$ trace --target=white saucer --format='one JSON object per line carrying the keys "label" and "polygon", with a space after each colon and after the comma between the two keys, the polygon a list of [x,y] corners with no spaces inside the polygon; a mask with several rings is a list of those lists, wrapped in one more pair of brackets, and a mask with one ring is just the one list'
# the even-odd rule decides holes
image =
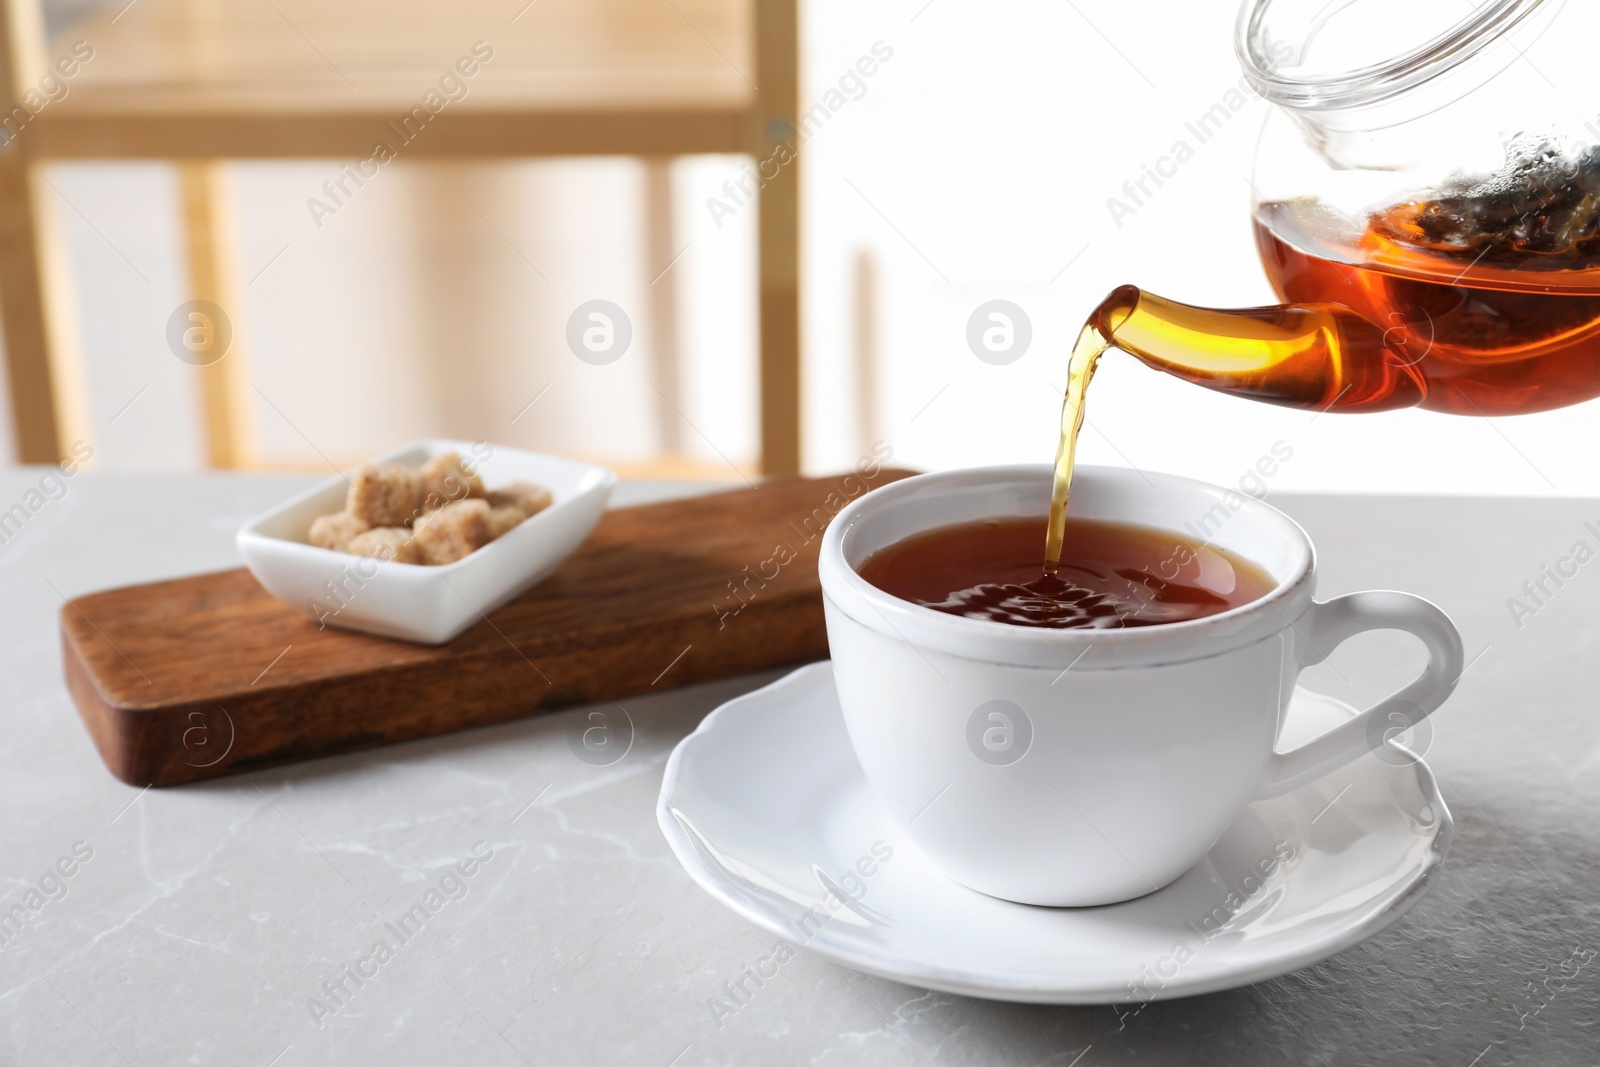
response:
{"label": "white saucer", "polygon": [[[1010,903],[976,893],[943,876],[920,856],[882,811],[855,761],[836,699],[830,663],[808,666],[719,708],[678,745],[668,761],[657,811],[660,826],[683,868],[712,896],[779,938],[861,971],[923,987],[986,998],[1045,1003],[1121,1003],[1190,995],[1238,986],[1295,970],[1368,939],[1407,911],[1436,881],[1454,826],[1428,766],[1399,749],[1370,755],[1292,793],[1248,806],[1203,860],[1174,883],[1141,899],[1096,908],[1052,909]],[[1355,713],[1331,698],[1296,689],[1286,719],[1282,747],[1292,747]]]}

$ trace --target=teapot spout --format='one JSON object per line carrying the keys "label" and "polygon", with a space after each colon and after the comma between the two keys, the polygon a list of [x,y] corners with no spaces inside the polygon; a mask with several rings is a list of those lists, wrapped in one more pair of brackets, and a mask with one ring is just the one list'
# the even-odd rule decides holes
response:
{"label": "teapot spout", "polygon": [[1088,324],[1110,346],[1126,352],[1148,366],[1217,391],[1284,406],[1330,412],[1376,412],[1416,406],[1426,397],[1427,383],[1418,365],[1424,353],[1408,352],[1405,334],[1381,328],[1342,304],[1322,302],[1227,310],[1209,309],[1178,303],[1130,286],[1120,286],[1097,307]]}

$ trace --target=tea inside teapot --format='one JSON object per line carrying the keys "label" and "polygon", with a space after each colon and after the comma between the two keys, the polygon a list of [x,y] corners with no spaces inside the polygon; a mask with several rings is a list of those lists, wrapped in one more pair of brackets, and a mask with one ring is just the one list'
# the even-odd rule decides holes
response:
{"label": "tea inside teapot", "polygon": [[1126,285],[1115,290],[1090,314],[1071,356],[1046,557],[1048,571],[1057,559],[1085,393],[1100,357],[1109,348],[1119,348],[1149,366],[1218,391],[1276,404],[1337,413],[1370,412],[1415,406],[1455,414],[1486,416],[1528,413],[1574,404],[1600,395],[1600,147],[1572,159],[1544,147],[1512,153],[1501,171],[1448,184],[1368,214],[1359,224],[1311,200],[1262,203],[1252,223],[1266,273],[1285,305],[1225,310],[1194,308]]}

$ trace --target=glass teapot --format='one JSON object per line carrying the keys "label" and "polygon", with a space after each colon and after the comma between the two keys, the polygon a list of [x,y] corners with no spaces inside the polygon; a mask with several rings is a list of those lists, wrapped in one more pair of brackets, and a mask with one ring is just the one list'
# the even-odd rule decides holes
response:
{"label": "glass teapot", "polygon": [[1084,335],[1200,385],[1271,402],[1338,412],[1378,411],[1413,406],[1466,415],[1502,415],[1551,409],[1600,396],[1600,65],[1592,56],[1600,31],[1600,4],[1539,0],[1491,0],[1477,4],[1400,0],[1246,0],[1238,21],[1236,48],[1248,81],[1276,108],[1266,121],[1254,166],[1253,226],[1260,257],[1283,306],[1218,311],[1188,306],[1124,285],[1095,310]]}

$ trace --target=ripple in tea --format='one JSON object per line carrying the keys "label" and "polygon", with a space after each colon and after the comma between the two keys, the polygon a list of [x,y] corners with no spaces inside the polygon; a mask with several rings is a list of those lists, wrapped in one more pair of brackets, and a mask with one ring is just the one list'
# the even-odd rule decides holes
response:
{"label": "ripple in tea", "polygon": [[1046,531],[1046,519],[1003,518],[948,526],[910,537],[874,553],[858,568],[861,576],[884,592],[926,607],[967,617],[1042,628],[1114,629],[1150,626],[1204,618],[1250,602],[1270,591],[1275,584],[1260,567],[1229,552],[1170,533],[1136,525],[1069,518],[1064,521],[1059,564],[1054,573],[1041,574],[1039,544]]}

